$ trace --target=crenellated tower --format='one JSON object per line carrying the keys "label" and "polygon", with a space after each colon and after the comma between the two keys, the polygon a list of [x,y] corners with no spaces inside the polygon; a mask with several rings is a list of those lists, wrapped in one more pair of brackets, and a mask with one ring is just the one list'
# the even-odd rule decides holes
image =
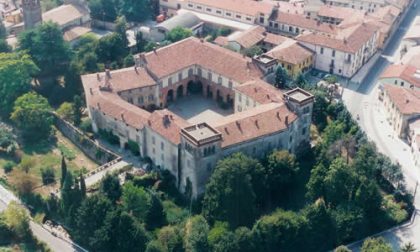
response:
{"label": "crenellated tower", "polygon": [[42,22],[42,10],[40,0],[22,0],[22,8],[23,12],[24,24],[25,29],[31,29]]}

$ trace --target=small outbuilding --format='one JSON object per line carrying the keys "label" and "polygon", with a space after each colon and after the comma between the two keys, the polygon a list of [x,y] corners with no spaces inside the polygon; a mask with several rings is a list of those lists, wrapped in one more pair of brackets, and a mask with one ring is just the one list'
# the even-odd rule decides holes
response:
{"label": "small outbuilding", "polygon": [[198,34],[202,31],[203,23],[197,16],[190,12],[186,12],[175,16],[157,25],[150,30],[151,39],[157,42],[161,41],[165,39],[167,33],[177,27],[188,28],[186,29],[191,29],[193,34]]}

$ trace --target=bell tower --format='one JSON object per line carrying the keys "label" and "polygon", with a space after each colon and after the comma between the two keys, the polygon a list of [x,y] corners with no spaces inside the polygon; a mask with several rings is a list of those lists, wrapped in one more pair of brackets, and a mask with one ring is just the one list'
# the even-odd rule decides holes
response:
{"label": "bell tower", "polygon": [[42,11],[41,7],[40,0],[22,0],[22,8],[23,12],[24,24],[25,29],[31,29],[42,22]]}

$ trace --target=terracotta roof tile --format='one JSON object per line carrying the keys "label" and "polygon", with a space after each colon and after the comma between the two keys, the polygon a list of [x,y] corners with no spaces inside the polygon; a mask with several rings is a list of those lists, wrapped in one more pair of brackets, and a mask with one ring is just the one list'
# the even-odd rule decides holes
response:
{"label": "terracotta roof tile", "polygon": [[57,23],[61,26],[69,23],[77,19],[79,19],[86,15],[89,15],[86,11],[81,8],[71,4],[65,4],[44,13],[43,13],[42,17],[44,21],[51,21]]}
{"label": "terracotta roof tile", "polygon": [[283,96],[282,92],[271,85],[261,80],[257,80],[253,81],[250,81],[243,84],[234,88],[243,94],[251,98],[257,102],[261,104],[272,103],[270,102],[282,103],[283,101]]}
{"label": "terracotta roof tile", "polygon": [[180,133],[181,133],[181,129],[191,125],[186,121],[172,112],[166,109],[162,110],[157,110],[152,113],[148,120],[147,126],[149,127],[160,135],[174,144],[179,144],[181,140]]}
{"label": "terracotta roof tile", "polygon": [[297,118],[296,115],[289,111],[289,110],[285,104],[269,103],[270,104],[261,105],[243,112],[234,114],[225,118],[221,119],[215,127],[221,133],[223,138],[222,147],[226,147],[251,140],[287,129],[288,125],[286,122],[286,115],[288,119],[289,124]]}
{"label": "terracotta roof tile", "polygon": [[385,92],[386,92],[401,114],[407,115],[420,114],[420,91],[404,88],[389,84],[384,85]]}
{"label": "terracotta roof tile", "polygon": [[265,54],[275,59],[293,64],[299,64],[303,62],[315,54],[311,51],[312,50],[307,49],[295,42],[293,43],[285,46],[281,45],[277,46]]}
{"label": "terracotta roof tile", "polygon": [[289,39],[289,38],[279,35],[271,33],[266,33],[266,35],[264,39],[264,42],[269,43],[275,45],[279,45],[283,43],[284,42]]}
{"label": "terracotta roof tile", "polygon": [[398,64],[400,65],[391,65],[382,73],[381,78],[398,78],[408,82],[412,85],[416,86],[416,87],[420,88],[420,67],[418,68],[415,67],[411,65],[404,65]]}
{"label": "terracotta roof tile", "polygon": [[335,32],[335,27],[332,25],[327,24],[316,21],[316,20],[305,18],[305,16],[297,14],[286,13],[282,12],[278,12],[278,14],[274,15],[273,15],[272,19],[277,22],[282,24],[286,24],[296,26],[307,30],[321,32],[330,34],[334,34]]}
{"label": "terracotta roof tile", "polygon": [[233,39],[232,40],[236,42],[240,45],[245,48],[249,48],[264,40],[265,36],[265,28],[261,26],[255,26],[239,34],[239,36],[238,36]]}
{"label": "terracotta roof tile", "polygon": [[253,79],[258,79],[262,77],[263,73],[257,66],[253,64],[251,59],[244,57],[240,54],[231,51],[221,47],[192,37],[186,39],[159,49],[154,52],[150,52],[145,55],[148,69],[152,72],[159,78],[167,76],[185,68],[195,65],[199,65],[206,69],[210,69],[216,73],[221,74],[238,82],[244,82]]}
{"label": "terracotta roof tile", "polygon": [[273,9],[273,5],[271,3],[263,1],[243,0],[228,0],[230,1],[224,0],[191,0],[187,2],[190,2],[200,4],[217,8],[234,12],[245,14],[250,16],[254,16],[259,13],[264,13],[262,14],[270,15]]}

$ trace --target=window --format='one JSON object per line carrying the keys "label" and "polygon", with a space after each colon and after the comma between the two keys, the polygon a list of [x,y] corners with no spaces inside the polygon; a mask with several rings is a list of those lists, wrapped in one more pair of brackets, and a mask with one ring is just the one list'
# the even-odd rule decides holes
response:
{"label": "window", "polygon": [[231,14],[232,13],[226,12],[226,16],[231,16]]}
{"label": "window", "polygon": [[320,49],[320,53],[323,54],[324,52],[324,48],[322,46]]}
{"label": "window", "polygon": [[334,49],[332,52],[332,57],[335,57],[336,51]]}
{"label": "window", "polygon": [[198,68],[197,71],[197,75],[201,77],[202,77],[202,72],[201,68]]}
{"label": "window", "polygon": [[221,11],[220,10],[216,10],[216,12],[217,14],[221,14]]}
{"label": "window", "polygon": [[193,69],[189,69],[188,72],[188,76],[191,77],[192,77],[193,73]]}
{"label": "window", "polygon": [[347,59],[350,63],[351,59],[351,54],[349,54],[347,58]]}
{"label": "window", "polygon": [[293,138],[291,135],[289,138],[289,142],[292,142]]}
{"label": "window", "polygon": [[209,12],[213,11],[209,8],[206,8],[207,13],[208,12]]}
{"label": "window", "polygon": [[200,6],[196,6],[197,9],[201,10],[203,8]]}
{"label": "window", "polygon": [[236,15],[236,18],[241,19],[241,15]]}
{"label": "window", "polygon": [[172,77],[169,77],[168,80],[168,85],[172,85]]}
{"label": "window", "polygon": [[246,19],[247,21],[251,21],[253,20],[249,17],[247,17]]}
{"label": "window", "polygon": [[232,81],[228,81],[230,82],[228,84],[230,89],[232,89],[233,85]]}
{"label": "window", "polygon": [[340,68],[338,72],[339,72],[340,75],[342,72],[342,70]]}
{"label": "window", "polygon": [[152,144],[155,144],[155,137],[153,135],[152,140]]}
{"label": "window", "polygon": [[218,79],[218,84],[221,85],[223,81],[221,76],[219,76]]}
{"label": "window", "polygon": [[181,72],[179,73],[178,74],[178,81],[182,80],[183,76],[182,77],[182,72]]}
{"label": "window", "polygon": [[290,31],[288,32],[292,32],[293,29],[290,25],[288,30]]}
{"label": "window", "polygon": [[212,81],[212,73],[210,72],[208,72],[208,80]]}
{"label": "window", "polygon": [[269,27],[273,27],[273,22],[271,20],[269,23]]}
{"label": "window", "polygon": [[149,95],[148,98],[149,102],[153,101],[154,99],[154,95]]}
{"label": "window", "polygon": [[128,102],[132,104],[133,103],[133,99],[130,97],[129,99],[128,97]]}
{"label": "window", "polygon": [[302,135],[305,135],[306,133],[306,128],[305,126],[302,130]]}
{"label": "window", "polygon": [[395,80],[394,83],[395,85],[399,84],[397,82],[399,81]]}
{"label": "window", "polygon": [[152,153],[155,154],[155,148],[152,148]]}
{"label": "window", "polygon": [[162,152],[161,156],[161,160],[164,161],[164,154]]}
{"label": "window", "polygon": [[264,23],[264,17],[260,17],[259,20],[260,23]]}
{"label": "window", "polygon": [[188,7],[192,8],[194,6],[192,4],[188,4]]}
{"label": "window", "polygon": [[278,29],[278,23],[274,23],[274,28]]}
{"label": "window", "polygon": [[161,150],[164,150],[164,142],[161,142]]}
{"label": "window", "polygon": [[401,86],[404,86],[404,82],[402,80],[401,82]]}

